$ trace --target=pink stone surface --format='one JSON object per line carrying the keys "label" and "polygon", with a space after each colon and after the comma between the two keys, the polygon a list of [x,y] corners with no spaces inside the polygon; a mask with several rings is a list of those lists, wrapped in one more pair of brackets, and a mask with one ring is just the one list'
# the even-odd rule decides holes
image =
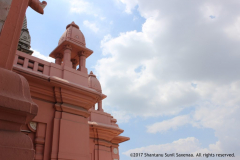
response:
{"label": "pink stone surface", "polygon": [[89,75],[88,76],[88,87],[91,88],[92,88],[99,92],[102,92],[101,85],[100,83],[96,77],[96,75],[94,75],[92,71],[91,71]]}
{"label": "pink stone surface", "polygon": [[[9,15],[11,19],[7,19],[4,25],[0,38],[0,68],[0,153],[0,158],[6,160],[28,160],[33,159],[50,160],[111,160],[115,158],[119,159],[119,153],[114,153],[114,149],[118,149],[119,143],[129,140],[128,137],[119,136],[123,131],[116,123],[117,121],[109,114],[103,111],[102,100],[107,97],[102,93],[101,84],[93,73],[88,74],[86,64],[87,58],[94,52],[87,48],[84,36],[77,25],[74,22],[68,25],[66,30],[60,39],[59,44],[49,55],[56,59],[55,63],[48,62],[16,50],[16,48],[25,12],[28,5],[36,11],[42,14],[46,3],[35,0],[13,0],[12,6],[16,7],[10,10]],[[98,103],[98,110],[92,109]],[[81,66],[76,70],[76,65]],[[13,67],[14,72],[10,71]]]}
{"label": "pink stone surface", "polygon": [[21,126],[29,123],[36,115],[38,110],[38,106],[33,102],[31,97],[30,92],[28,81],[22,76],[15,73],[11,71],[15,60],[15,55],[20,34],[25,13],[29,4],[36,12],[43,13],[43,9],[40,5],[46,6],[46,2],[41,3],[37,0],[13,0],[9,6],[11,6],[9,11],[7,10],[3,10],[5,18],[4,19],[4,23],[2,27],[1,26],[0,43],[0,108],[0,158],[4,160],[30,160],[34,159],[35,152],[33,146],[33,142],[30,137],[20,132]]}
{"label": "pink stone surface", "polygon": [[75,42],[82,46],[86,47],[85,37],[84,37],[83,33],[79,30],[79,26],[77,25],[73,22],[71,24],[67,25],[66,30],[63,34],[59,40],[58,44],[60,44],[65,40],[70,40]]}
{"label": "pink stone surface", "polygon": [[20,132],[5,131],[1,130],[0,131],[0,155],[1,159],[6,160],[32,160],[34,156],[35,152],[33,148],[33,145],[31,139],[26,135]]}

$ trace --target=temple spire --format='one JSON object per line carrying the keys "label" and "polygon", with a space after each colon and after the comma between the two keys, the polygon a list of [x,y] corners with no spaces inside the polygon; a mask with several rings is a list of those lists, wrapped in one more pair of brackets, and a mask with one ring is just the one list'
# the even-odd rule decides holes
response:
{"label": "temple spire", "polygon": [[31,49],[30,51],[31,45],[30,46],[31,42],[31,37],[28,30],[27,26],[27,22],[26,15],[25,15],[23,24],[20,37],[19,40],[18,46],[18,50],[28,54],[32,55],[33,51]]}

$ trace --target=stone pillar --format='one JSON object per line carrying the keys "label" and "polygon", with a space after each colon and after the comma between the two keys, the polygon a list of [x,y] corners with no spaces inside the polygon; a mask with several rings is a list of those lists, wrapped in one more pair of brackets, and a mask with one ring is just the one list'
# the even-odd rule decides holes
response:
{"label": "stone pillar", "polygon": [[75,69],[76,69],[77,65],[77,60],[75,59],[71,59],[72,64],[72,68]]}
{"label": "stone pillar", "polygon": [[63,64],[62,63],[62,61],[63,55],[61,53],[57,53],[59,54],[56,54],[55,59],[55,63],[59,65]]}
{"label": "stone pillar", "polygon": [[[4,21],[4,16],[6,19],[2,27],[0,39],[0,67],[11,70],[13,65],[15,55],[17,48],[20,35],[23,22],[26,10],[28,6],[28,0],[12,0],[11,6],[10,9],[6,6],[4,6],[3,1],[1,4],[1,12],[0,16]],[[5,11],[6,15],[3,15]],[[6,2],[5,5],[7,5]]]}
{"label": "stone pillar", "polygon": [[46,124],[44,123],[38,123],[36,131],[35,146],[36,150],[35,155],[35,160],[43,160],[44,148],[45,141],[46,129]]}
{"label": "stone pillar", "polygon": [[37,115],[38,107],[32,100],[31,98],[29,86],[27,81],[24,77],[6,69],[0,68],[0,128],[0,159],[9,160],[32,160],[34,157],[34,153],[33,144],[29,136],[25,135],[26,134],[20,132],[21,126],[28,123]]}
{"label": "stone pillar", "polygon": [[102,101],[101,99],[98,103],[98,111],[103,111],[102,106]]}
{"label": "stone pillar", "polygon": [[0,34],[3,27],[5,21],[7,17],[11,6],[12,0],[7,0],[9,1],[1,1],[1,5],[0,12],[1,12],[0,17]]}
{"label": "stone pillar", "polygon": [[64,55],[63,60],[63,65],[68,67],[72,68],[71,55],[72,48],[71,45],[66,45],[64,48],[64,53],[63,57]]}
{"label": "stone pillar", "polygon": [[[38,107],[32,100],[31,97],[29,85],[26,79],[22,76],[15,73],[11,71],[12,69],[20,35],[23,22],[26,10],[29,4],[35,11],[43,14],[43,9],[41,5],[46,5],[46,2],[42,3],[38,1],[26,0],[12,0],[12,2],[12,4],[10,0],[6,1],[1,1],[1,9],[0,19],[5,21],[2,25],[0,36],[0,104],[0,159],[7,160],[34,160],[34,151],[32,142],[30,137],[20,132],[21,126],[28,123],[37,115]],[[4,2],[10,2],[7,4],[4,5]],[[9,4],[11,4],[10,11],[9,8]]]}
{"label": "stone pillar", "polygon": [[[2,24],[2,28],[0,34],[0,67],[3,68],[10,70],[12,69],[15,55],[18,45],[18,43],[25,15],[26,10],[28,6],[29,6],[37,12],[43,14],[43,9],[47,4],[44,0],[42,3],[37,0],[12,0],[12,4],[10,0],[7,1],[1,1],[1,11],[0,18],[4,23]],[[10,11],[9,9],[10,6]]]}
{"label": "stone pillar", "polygon": [[86,56],[84,52],[85,51],[82,51],[78,53],[79,59],[79,66],[78,70],[82,72],[87,73],[86,62]]}
{"label": "stone pillar", "polygon": [[[51,160],[68,160],[72,159],[77,160],[90,160],[89,141],[89,128],[88,119],[90,115],[89,109],[92,108],[95,101],[89,101],[91,97],[88,97],[89,92],[86,91],[86,93],[82,92],[80,94],[72,91],[73,88],[70,85],[69,88],[61,88],[55,87],[54,92],[56,101],[55,106],[55,117],[53,123],[53,131]],[[75,100],[80,98],[81,96],[82,101],[74,102]],[[75,104],[69,104],[73,102]]]}

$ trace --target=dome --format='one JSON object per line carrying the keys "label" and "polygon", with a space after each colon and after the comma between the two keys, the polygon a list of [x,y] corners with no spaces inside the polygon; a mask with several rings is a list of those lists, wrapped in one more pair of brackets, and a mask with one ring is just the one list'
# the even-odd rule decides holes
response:
{"label": "dome", "polygon": [[94,89],[99,92],[103,92],[102,91],[100,83],[96,77],[96,75],[94,75],[92,71],[91,71],[89,75],[88,76],[88,87]]}
{"label": "dome", "polygon": [[71,24],[67,25],[66,30],[63,34],[59,40],[58,45],[62,43],[62,42],[66,40],[71,41],[81,46],[82,46],[86,47],[85,38],[83,34],[80,30],[78,25],[76,25],[73,21]]}

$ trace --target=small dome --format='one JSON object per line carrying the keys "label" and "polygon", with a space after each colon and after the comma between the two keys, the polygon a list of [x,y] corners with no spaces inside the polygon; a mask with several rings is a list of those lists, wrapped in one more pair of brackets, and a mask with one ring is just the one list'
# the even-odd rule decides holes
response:
{"label": "small dome", "polygon": [[100,83],[96,77],[96,75],[94,75],[92,71],[91,71],[89,75],[88,76],[88,87],[94,89],[99,92],[103,92],[102,91]]}
{"label": "small dome", "polygon": [[58,45],[62,43],[62,42],[66,40],[71,41],[78,44],[78,45],[86,47],[85,38],[83,34],[80,30],[78,25],[76,25],[73,21],[71,24],[67,25],[66,30],[63,34],[59,40]]}

